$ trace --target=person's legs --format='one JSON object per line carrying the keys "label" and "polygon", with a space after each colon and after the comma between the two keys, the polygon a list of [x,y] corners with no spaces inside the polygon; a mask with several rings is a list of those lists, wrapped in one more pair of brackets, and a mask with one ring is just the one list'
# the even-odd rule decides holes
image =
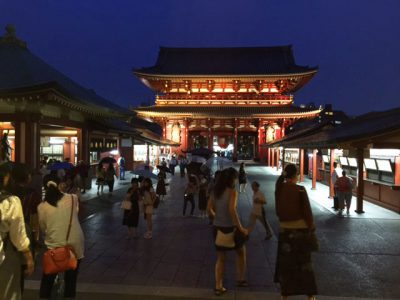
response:
{"label": "person's legs", "polygon": [[346,202],[347,215],[348,214],[350,213],[350,209],[352,200],[352,194],[351,192],[347,194],[345,198]]}
{"label": "person's legs", "polygon": [[226,258],[225,252],[221,251],[217,251],[217,258],[215,268],[215,281],[216,279],[215,288],[216,290],[220,290],[220,291],[224,289],[223,284],[223,280],[225,261],[225,256]]}
{"label": "person's legs", "polygon": [[65,272],[65,278],[64,276],[65,284],[64,297],[68,297],[72,298],[76,296],[76,288],[77,278],[79,269],[80,261],[82,260],[78,260],[78,264],[76,269],[74,270],[70,270]]}
{"label": "person's legs", "polygon": [[266,220],[266,215],[264,207],[262,207],[262,215],[258,218],[263,225],[266,231],[266,238],[268,238],[272,237],[273,233],[273,231],[267,219]]}
{"label": "person's legs", "polygon": [[147,228],[147,232],[145,234],[145,238],[152,238],[152,214],[146,214],[146,220]]}
{"label": "person's legs", "polygon": [[249,233],[251,233],[254,229],[256,222],[256,216],[253,214],[251,214],[249,219],[249,223],[248,228]]}
{"label": "person's legs", "polygon": [[189,198],[189,200],[191,204],[191,216],[195,215],[194,214],[195,204],[194,198],[194,195],[190,195]]}
{"label": "person's legs", "polygon": [[242,246],[242,247],[236,250],[237,255],[236,260],[236,277],[238,282],[242,282],[245,281],[246,265],[246,250],[245,246]]}
{"label": "person's legs", "polygon": [[184,199],[183,212],[183,216],[185,216],[186,212],[187,204],[188,200],[186,196]]}
{"label": "person's legs", "polygon": [[56,276],[56,274],[53,274],[49,275],[43,274],[42,277],[40,285],[39,296],[41,298],[50,298],[52,289]]}

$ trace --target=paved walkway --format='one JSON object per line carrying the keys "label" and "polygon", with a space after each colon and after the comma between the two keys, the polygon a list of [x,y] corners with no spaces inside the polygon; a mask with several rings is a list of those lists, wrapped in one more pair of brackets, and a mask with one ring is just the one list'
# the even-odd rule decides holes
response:
{"label": "paved walkway", "polygon": [[[170,192],[165,202],[160,205],[154,218],[153,240],[126,240],[126,228],[122,226],[122,210],[118,207],[126,190],[124,183],[111,199],[105,195],[84,201],[81,217],[86,239],[86,253],[79,276],[78,299],[110,299],[113,295],[117,299],[207,299],[214,298],[212,291],[215,254],[211,230],[207,220],[199,218],[182,217],[182,203],[185,180],[176,175],[170,182]],[[319,183],[316,191],[312,191],[308,188],[310,184],[306,180],[304,184],[307,188],[311,199],[322,250],[314,255],[314,265],[321,299],[352,299],[349,297],[385,299],[400,299],[400,220],[399,215],[371,205],[365,207],[366,213],[360,216],[352,212],[350,217],[339,218],[330,210],[331,200],[327,199],[327,188]],[[276,237],[266,242],[261,228],[258,224],[248,243],[248,280],[251,284],[249,288],[234,290],[234,254],[229,256],[226,271],[226,286],[230,291],[221,299],[279,299],[279,287],[273,283],[273,279],[277,242]],[[271,169],[263,166],[252,165],[247,168],[250,180],[257,179],[269,200],[267,207],[267,214],[275,233],[278,231],[278,222],[274,212],[273,194],[277,173]],[[240,194],[239,208],[242,219],[246,224],[250,210],[251,193],[249,187],[245,193]],[[39,267],[31,280],[27,282],[28,291],[23,299],[36,299],[38,285],[41,271]],[[142,218],[139,229],[144,233],[145,225]]]}

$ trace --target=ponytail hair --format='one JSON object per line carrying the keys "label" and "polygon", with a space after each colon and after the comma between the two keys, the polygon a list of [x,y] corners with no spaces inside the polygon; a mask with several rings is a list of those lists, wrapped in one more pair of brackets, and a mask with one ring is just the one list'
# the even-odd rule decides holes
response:
{"label": "ponytail hair", "polygon": [[49,180],[45,185],[45,195],[44,200],[54,207],[57,207],[57,204],[59,200],[63,197],[63,193],[59,190],[58,186],[58,182],[57,182],[53,179],[54,180]]}

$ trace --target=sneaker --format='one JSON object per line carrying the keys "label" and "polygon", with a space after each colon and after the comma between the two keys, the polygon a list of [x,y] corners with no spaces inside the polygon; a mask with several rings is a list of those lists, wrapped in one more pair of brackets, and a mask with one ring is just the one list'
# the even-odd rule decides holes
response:
{"label": "sneaker", "polygon": [[347,210],[346,213],[348,216],[350,214],[349,210]]}
{"label": "sneaker", "polygon": [[147,239],[152,239],[152,233],[151,232],[147,232],[144,234],[144,238]]}

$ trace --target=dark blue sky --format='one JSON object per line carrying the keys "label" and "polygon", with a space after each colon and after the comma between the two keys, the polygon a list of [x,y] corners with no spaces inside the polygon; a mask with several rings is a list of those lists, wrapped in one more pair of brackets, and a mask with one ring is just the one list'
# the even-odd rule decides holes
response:
{"label": "dark blue sky", "polygon": [[296,62],[300,65],[319,65],[320,69],[315,78],[295,96],[295,104],[312,102],[319,104],[332,103],[334,107],[355,115],[374,110],[383,110],[399,106],[400,68],[400,0],[337,0],[333,1],[313,0],[302,1],[296,0],[277,1],[261,0],[129,0],[55,1],[49,0],[21,1],[17,0],[9,1],[0,0],[0,26],[10,23],[15,24],[18,36],[26,41],[30,50],[64,73],[88,88],[93,88],[101,95],[125,107],[134,106],[143,101],[153,101],[154,95],[131,74],[132,67],[152,66],[156,61],[159,46],[200,47],[293,45]]}

